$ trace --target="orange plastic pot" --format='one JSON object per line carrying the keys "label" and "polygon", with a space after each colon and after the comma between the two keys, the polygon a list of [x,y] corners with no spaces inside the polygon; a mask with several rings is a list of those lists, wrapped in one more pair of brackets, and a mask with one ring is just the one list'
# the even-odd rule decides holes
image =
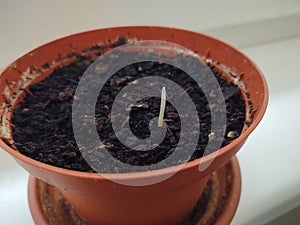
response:
{"label": "orange plastic pot", "polygon": [[[241,147],[262,118],[267,106],[268,96],[267,84],[262,74],[256,65],[245,55],[233,47],[221,41],[203,34],[179,29],[159,27],[141,26],[137,27],[122,27],[101,29],[72,35],[46,44],[24,55],[12,63],[0,74],[0,95],[1,134],[0,147],[13,156],[17,162],[34,176],[60,189],[64,195],[80,214],[92,224],[127,225],[163,225],[174,224],[186,216],[195,204],[205,186],[211,172],[219,168],[231,159]],[[171,167],[163,169],[138,173],[106,174],[105,177],[100,174],[68,170],[49,165],[36,161],[21,154],[7,143],[11,135],[11,113],[15,105],[22,99],[19,94],[31,83],[39,81],[51,73],[56,67],[70,61],[65,57],[73,52],[80,52],[99,43],[104,43],[108,40],[114,40],[121,36],[141,40],[162,40],[175,43],[216,61],[228,68],[237,75],[237,79],[244,83],[251,100],[254,111],[247,110],[247,118],[252,120],[251,126],[245,126],[241,135],[230,144],[220,149],[216,157],[206,170],[200,172],[198,168],[200,162],[209,162],[213,156],[209,155],[197,160],[188,163],[173,176],[165,181],[156,184],[145,186],[126,186],[111,181],[108,177],[120,181],[152,180],[172,173],[177,167]],[[50,68],[43,66],[47,63],[50,64]]]}

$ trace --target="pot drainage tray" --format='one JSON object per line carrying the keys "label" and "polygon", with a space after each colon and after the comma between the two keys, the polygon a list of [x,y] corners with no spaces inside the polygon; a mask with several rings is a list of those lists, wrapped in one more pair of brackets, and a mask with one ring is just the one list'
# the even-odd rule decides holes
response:
{"label": "pot drainage tray", "polygon": [[[235,157],[223,167],[212,173],[207,185],[192,212],[180,223],[175,225],[222,225],[229,224],[234,216],[239,200],[241,189],[241,177],[237,159]],[[88,225],[89,223],[84,220],[67,201],[63,196],[58,189],[42,181],[30,176],[29,181],[29,204],[33,218],[36,224],[51,225]]]}

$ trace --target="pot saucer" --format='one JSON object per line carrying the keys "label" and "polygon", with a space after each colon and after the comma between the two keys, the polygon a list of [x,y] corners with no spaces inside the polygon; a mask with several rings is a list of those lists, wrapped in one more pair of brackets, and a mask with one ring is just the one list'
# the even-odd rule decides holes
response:
{"label": "pot saucer", "polygon": [[[182,222],[176,225],[208,225],[212,224],[217,225],[223,225],[230,224],[238,205],[241,189],[241,179],[240,170],[236,156],[233,159],[221,168],[212,173],[206,187],[192,212]],[[62,195],[58,189],[30,175],[28,189],[29,205],[35,224],[39,225],[43,224],[44,225],[89,225],[74,209],[66,200]]]}

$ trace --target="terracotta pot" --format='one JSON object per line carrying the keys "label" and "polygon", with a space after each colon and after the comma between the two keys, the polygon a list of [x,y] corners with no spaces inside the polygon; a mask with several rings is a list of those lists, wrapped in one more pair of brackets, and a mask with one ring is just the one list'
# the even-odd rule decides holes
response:
{"label": "terracotta pot", "polygon": [[[208,183],[192,212],[183,220],[183,224],[196,225],[227,225],[231,222],[237,208],[239,202],[241,190],[241,177],[240,170],[237,158],[233,157],[229,162],[217,170],[211,173]],[[62,225],[87,225],[87,222],[82,219],[74,209],[66,200],[58,189],[30,175],[28,187],[28,195],[30,210],[36,225],[53,225],[57,224]]]}
{"label": "terracotta pot", "polygon": [[[267,84],[262,74],[255,64],[246,56],[236,49],[221,41],[203,34],[178,29],[158,27],[140,26],[142,27],[125,27],[101,29],[73,35],[48,43],[26,54],[15,61],[2,72],[0,78],[0,91],[2,95],[0,96],[1,132],[2,139],[0,143],[0,147],[13,156],[17,162],[34,176],[60,189],[63,194],[82,216],[92,224],[129,225],[141,225],[145,224],[158,225],[174,224],[182,219],[194,206],[202,191],[205,186],[211,172],[219,168],[231,159],[241,147],[262,118],[267,106],[268,96]],[[247,118],[253,120],[249,127],[245,126],[241,135],[231,143],[219,150],[217,156],[205,171],[199,171],[198,167],[200,162],[209,162],[213,156],[209,155],[197,160],[188,163],[173,176],[162,182],[147,186],[126,186],[110,181],[107,177],[121,181],[150,180],[165,176],[174,172],[176,166],[158,170],[137,173],[109,174],[104,177],[100,174],[74,171],[56,167],[36,161],[21,154],[7,143],[11,133],[11,112],[13,108],[22,97],[15,95],[20,92],[20,85],[27,87],[30,83],[39,81],[49,74],[58,66],[66,63],[70,60],[63,57],[74,52],[81,52],[85,49],[107,40],[114,40],[120,36],[142,40],[163,40],[175,43],[197,52],[201,55],[206,56],[226,66],[245,84],[253,105],[253,112],[248,111]],[[217,64],[224,71],[224,75],[229,74],[223,67]],[[45,63],[51,63],[50,68],[44,67]]]}

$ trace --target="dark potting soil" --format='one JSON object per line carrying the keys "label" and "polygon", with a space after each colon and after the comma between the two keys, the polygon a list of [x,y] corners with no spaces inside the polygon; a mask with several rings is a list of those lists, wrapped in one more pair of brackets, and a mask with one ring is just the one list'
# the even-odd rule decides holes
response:
{"label": "dark potting soil", "polygon": [[[171,80],[179,85],[191,98],[196,107],[200,123],[196,124],[191,120],[188,125],[195,127],[195,131],[185,135],[191,138],[200,133],[195,151],[189,158],[176,161],[174,165],[202,157],[209,139],[220,138],[223,147],[239,136],[245,123],[245,102],[238,87],[230,82],[213,66],[208,64],[221,87],[225,100],[226,112],[219,111],[218,116],[226,116],[227,125],[225,134],[218,138],[220,131],[211,131],[211,114],[210,109],[215,106],[210,105],[202,90],[192,78],[184,72],[176,67],[165,63],[149,61],[135,63],[125,67],[113,74],[100,91],[96,105],[94,122],[100,139],[103,144],[92,149],[79,149],[74,138],[72,123],[72,104],[77,86],[83,74],[94,59],[89,57],[78,55],[76,60],[68,65],[56,69],[46,78],[38,83],[31,85],[29,89],[31,93],[27,93],[20,105],[14,110],[12,119],[14,144],[21,153],[38,161],[64,168],[73,170],[94,172],[83,156],[88,157],[96,168],[101,168],[102,172],[112,173],[123,172],[131,172],[114,167],[113,162],[104,162],[98,158],[103,157],[102,152],[107,151],[114,157],[120,161],[132,165],[141,166],[152,165],[162,161],[170,156],[176,147],[176,151],[183,152],[192,147],[191,142],[179,143],[182,133],[180,116],[174,106],[167,101],[164,119],[168,127],[165,138],[159,145],[148,151],[138,151],[129,148],[120,142],[114,132],[111,121],[111,113],[113,102],[120,91],[132,82],[138,85],[136,79],[144,77],[159,76]],[[140,139],[144,139],[150,136],[149,124],[154,117],[158,117],[160,108],[160,97],[148,97],[132,104],[129,110],[129,125],[133,134]],[[108,69],[104,66],[96,65],[93,69],[98,76]],[[155,87],[160,94],[162,86],[156,82],[149,82],[145,84],[151,88]],[[173,56],[178,58],[179,63],[184,64],[189,63],[189,57]],[[139,172],[140,167],[130,167]],[[210,96],[215,97],[216,93],[211,91]],[[167,92],[167,100],[171,92]],[[162,167],[170,166],[163,163]],[[207,154],[218,149],[212,149]]]}

